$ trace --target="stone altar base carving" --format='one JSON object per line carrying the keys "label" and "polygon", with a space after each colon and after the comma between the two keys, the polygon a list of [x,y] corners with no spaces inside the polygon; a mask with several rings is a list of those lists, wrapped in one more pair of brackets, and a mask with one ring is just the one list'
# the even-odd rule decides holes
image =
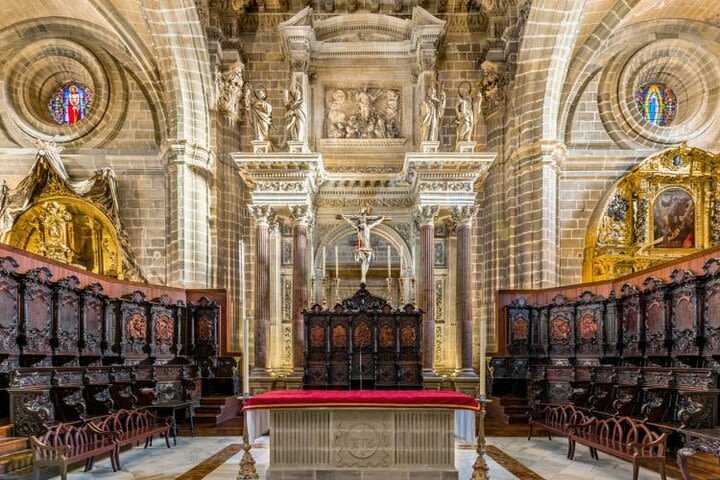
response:
{"label": "stone altar base carving", "polygon": [[455,468],[454,409],[420,410],[414,409],[289,410],[278,409],[270,411],[270,426],[271,432],[270,465],[267,471],[267,480],[349,479],[418,480],[423,479],[458,480],[458,473]]}
{"label": "stone altar base carving", "polygon": [[437,153],[439,150],[440,142],[438,141],[422,141],[420,144],[420,149],[422,153]]}
{"label": "stone altar base carving", "polygon": [[258,153],[265,154],[270,152],[270,142],[268,141],[252,140],[251,142],[253,149],[253,153]]}
{"label": "stone altar base carving", "polygon": [[292,141],[288,140],[287,142],[289,153],[310,153],[310,150],[307,141]]}

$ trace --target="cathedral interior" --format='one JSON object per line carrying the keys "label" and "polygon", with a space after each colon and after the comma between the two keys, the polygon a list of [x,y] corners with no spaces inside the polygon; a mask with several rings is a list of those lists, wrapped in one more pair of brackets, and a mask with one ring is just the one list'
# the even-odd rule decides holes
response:
{"label": "cathedral interior", "polygon": [[410,479],[710,479],[720,477],[720,127],[720,4],[713,0],[32,0],[0,2],[0,478],[209,479]]}

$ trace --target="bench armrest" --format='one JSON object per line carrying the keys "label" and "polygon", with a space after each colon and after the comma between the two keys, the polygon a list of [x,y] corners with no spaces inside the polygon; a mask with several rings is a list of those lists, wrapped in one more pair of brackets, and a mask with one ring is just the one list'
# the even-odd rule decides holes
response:
{"label": "bench armrest", "polygon": [[30,436],[30,441],[34,456],[36,459],[51,460],[57,460],[65,458],[71,451],[70,446],[64,445],[57,447],[48,446],[40,441],[34,436]]}
{"label": "bench armrest", "polygon": [[88,429],[92,432],[97,435],[106,436],[112,437],[112,441],[117,441],[122,435],[122,430],[111,431],[107,431],[100,428],[92,422],[88,424]]}
{"label": "bench armrest", "polygon": [[575,424],[571,424],[567,425],[566,430],[569,434],[574,435],[592,426],[597,420],[595,418],[591,418],[586,421],[581,423]]}
{"label": "bench armrest", "polygon": [[668,434],[664,433],[658,437],[655,441],[647,443],[637,442],[632,442],[627,446],[634,451],[636,455],[641,449],[653,448],[658,446],[662,446],[664,448]]}

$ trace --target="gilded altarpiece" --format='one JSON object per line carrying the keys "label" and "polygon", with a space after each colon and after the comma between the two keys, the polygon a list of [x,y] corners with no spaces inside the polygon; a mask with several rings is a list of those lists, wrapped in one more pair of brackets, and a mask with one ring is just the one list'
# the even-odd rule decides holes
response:
{"label": "gilded altarpiece", "polygon": [[583,274],[583,281],[593,281],[616,278],[720,244],[720,186],[717,180],[720,157],[699,149],[682,146],[651,155],[617,182],[608,192],[594,212],[587,232]]}

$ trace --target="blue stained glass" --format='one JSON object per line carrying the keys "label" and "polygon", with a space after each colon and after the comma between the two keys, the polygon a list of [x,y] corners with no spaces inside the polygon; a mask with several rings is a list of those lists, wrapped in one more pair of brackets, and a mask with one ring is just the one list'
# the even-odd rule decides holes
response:
{"label": "blue stained glass", "polygon": [[56,89],[51,96],[48,106],[51,115],[54,121],[61,125],[72,125],[84,118],[92,106],[93,100],[93,92],[86,86],[76,82],[70,82]]}
{"label": "blue stained glass", "polygon": [[673,91],[665,85],[661,83],[650,83],[644,85],[637,90],[634,95],[635,102],[638,109],[646,121],[657,126],[667,126],[671,124],[676,115],[677,103],[675,95]]}

